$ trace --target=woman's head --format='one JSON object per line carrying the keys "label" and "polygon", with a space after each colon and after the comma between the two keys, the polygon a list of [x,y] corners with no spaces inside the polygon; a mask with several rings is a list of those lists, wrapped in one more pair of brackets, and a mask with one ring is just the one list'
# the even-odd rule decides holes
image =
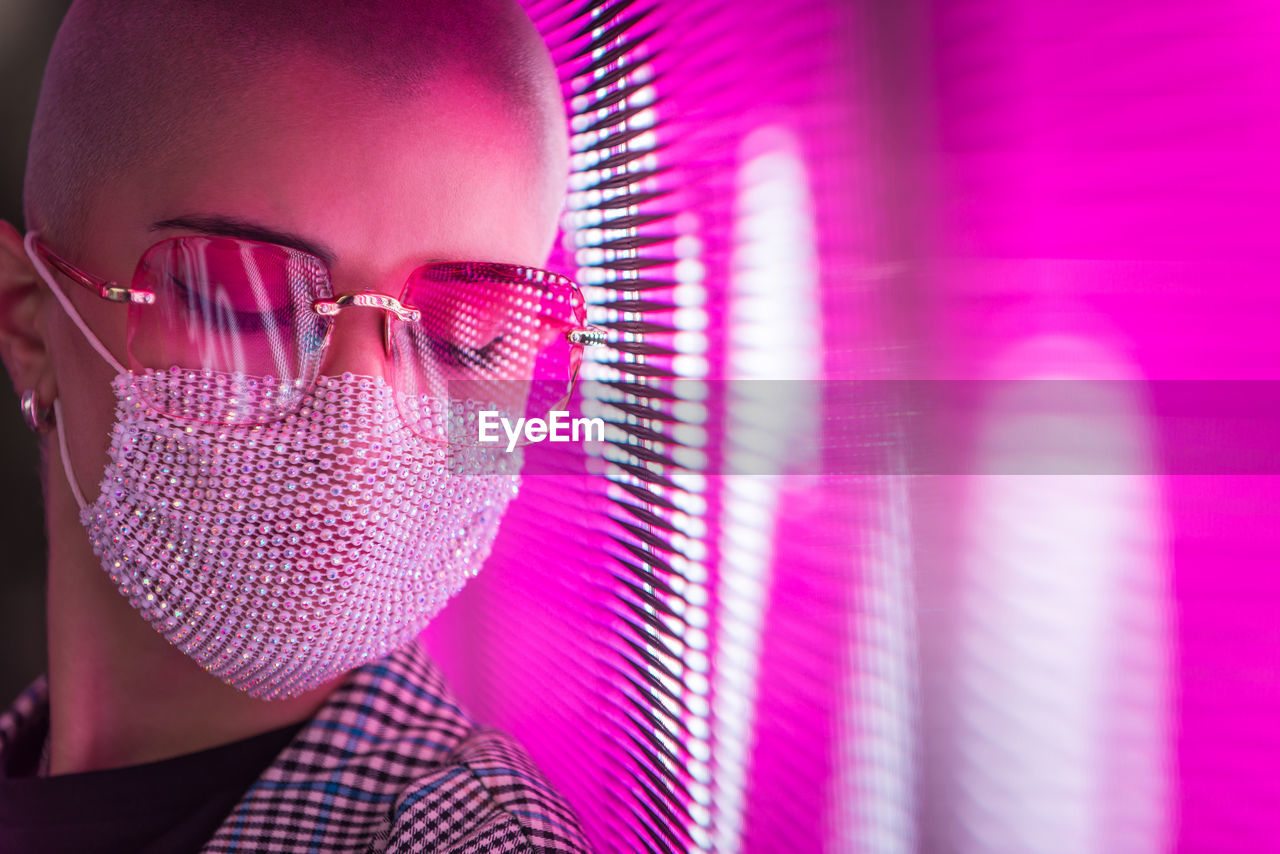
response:
{"label": "woman's head", "polygon": [[[194,231],[181,226],[229,220],[295,236],[332,252],[335,287],[378,288],[427,259],[511,261],[537,265],[545,259],[565,185],[564,112],[545,47],[516,3],[286,2],[269,4],[180,0],[118,3],[93,0],[72,7],[50,57],[30,150],[26,186],[27,221],[55,249],[101,276],[127,281],[140,254],[157,239]],[[74,425],[84,424],[104,407],[79,408],[81,377],[103,392],[107,371],[55,312],[49,317],[50,357],[39,378],[14,376],[16,385],[34,387],[44,405],[56,394]],[[74,292],[72,298],[113,351],[123,356],[123,312]],[[86,432],[101,438],[105,424],[95,424]]]}
{"label": "woman's head", "polygon": [[[335,292],[397,292],[409,272],[428,261],[482,260],[541,266],[554,234],[566,170],[563,110],[551,62],[535,30],[514,2],[225,2],[91,0],[73,6],[50,57],[29,155],[26,191],[27,222],[53,250],[97,276],[127,283],[146,248],[163,238],[213,233],[305,246],[327,262]],[[42,407],[57,399],[71,472],[88,502],[100,491],[117,402],[110,386],[115,373],[43,287],[11,227],[0,231],[0,338],[7,368],[18,391],[34,390]],[[385,375],[386,354],[372,312],[337,319],[322,374]],[[126,364],[126,310],[64,280],[57,281],[89,329],[120,362]],[[73,513],[61,479],[52,468],[46,474],[52,512]]]}

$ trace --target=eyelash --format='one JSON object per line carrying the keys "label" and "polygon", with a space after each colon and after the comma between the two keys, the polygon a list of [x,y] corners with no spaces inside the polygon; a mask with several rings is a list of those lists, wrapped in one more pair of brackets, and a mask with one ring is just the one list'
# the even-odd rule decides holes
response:
{"label": "eyelash", "polygon": [[430,345],[434,354],[445,359],[454,366],[463,367],[480,367],[491,371],[498,363],[498,348],[506,335],[501,335],[479,348],[474,348],[461,347],[449,342],[432,339]]}
{"label": "eyelash", "polygon": [[170,279],[184,302],[190,304],[197,300],[202,310],[216,310],[218,318],[229,317],[234,318],[237,331],[251,334],[266,331],[268,324],[263,322],[264,317],[271,317],[276,319],[275,328],[289,327],[292,311],[286,306],[265,314],[259,311],[247,312],[235,310],[221,304],[216,304],[198,292],[191,289],[184,281],[169,273]]}

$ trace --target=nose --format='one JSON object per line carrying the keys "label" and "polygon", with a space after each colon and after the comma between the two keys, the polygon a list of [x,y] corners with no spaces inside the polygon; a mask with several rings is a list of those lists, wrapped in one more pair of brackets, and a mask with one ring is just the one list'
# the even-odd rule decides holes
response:
{"label": "nose", "polygon": [[362,292],[353,294],[346,294],[318,305],[318,310],[332,317],[327,347],[320,368],[320,374],[326,376],[340,376],[347,373],[359,376],[380,377],[388,382],[392,381],[390,342],[388,338],[388,312],[395,310],[385,302],[391,298],[372,292]]}

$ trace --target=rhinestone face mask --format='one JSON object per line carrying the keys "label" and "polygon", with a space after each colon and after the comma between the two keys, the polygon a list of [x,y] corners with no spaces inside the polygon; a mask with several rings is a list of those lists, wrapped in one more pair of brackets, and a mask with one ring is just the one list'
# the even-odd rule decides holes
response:
{"label": "rhinestone face mask", "polygon": [[274,423],[240,428],[172,421],[153,412],[140,385],[161,382],[216,404],[220,386],[203,372],[184,371],[145,375],[121,374],[113,384],[118,400],[107,468],[98,498],[80,513],[92,546],[122,595],[169,641],[221,680],[257,698],[272,699],[296,695],[400,646],[416,634],[480,567],[490,550],[501,517],[516,490],[515,456],[506,461],[507,472],[467,477],[449,474],[458,461],[446,459],[446,451],[415,436],[400,418],[389,387],[380,377],[322,377],[296,413]]}
{"label": "rhinestone face mask", "polygon": [[[63,466],[93,548],[118,590],[166,639],[209,672],[247,694],[265,700],[287,698],[316,687],[411,640],[480,567],[490,551],[503,513],[518,489],[520,454],[485,455],[430,442],[415,434],[400,416],[391,387],[380,377],[321,377],[293,413],[266,424],[228,426],[215,422],[254,382],[244,376],[197,370],[135,373],[122,369],[51,281],[54,294],[87,339],[118,372],[113,384],[117,402],[108,462],[97,499],[87,504],[71,471],[60,409],[56,422]],[[158,396],[184,397],[206,421],[188,421],[159,413],[145,402]]]}

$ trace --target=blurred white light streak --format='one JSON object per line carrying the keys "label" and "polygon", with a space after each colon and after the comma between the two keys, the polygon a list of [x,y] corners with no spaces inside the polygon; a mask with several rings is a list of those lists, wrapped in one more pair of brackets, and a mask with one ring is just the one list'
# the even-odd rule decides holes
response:
{"label": "blurred white light streak", "polygon": [[[960,628],[955,647],[952,750],[954,850],[963,854],[1099,854],[1158,854],[1169,845],[1170,781],[1168,750],[1168,621],[1159,496],[1154,478],[1134,475],[1001,475],[973,477],[958,602]],[[987,463],[1006,472],[1008,456],[1026,452],[1018,443],[1054,430],[1090,431],[1084,416],[1044,411],[1013,391],[995,394],[985,413],[977,470]],[[1107,432],[1096,437],[1126,471],[1143,470],[1149,442],[1141,401],[1127,397],[1133,385],[1096,383],[1077,387],[1082,412],[1109,412]],[[1021,378],[1114,378],[1123,365],[1097,347],[1056,337],[1019,346],[1008,362],[1021,366]]]}
{"label": "blurred white light streak", "polygon": [[[691,447],[658,447],[690,471],[665,472],[678,487],[663,496],[682,508],[684,534],[673,537],[673,550],[665,555],[682,578],[675,579],[674,596],[659,585],[644,582],[646,594],[665,601],[666,610],[643,603],[646,623],[678,634],[681,641],[671,648],[656,627],[645,641],[648,653],[661,664],[646,664],[646,700],[654,711],[649,735],[664,746],[657,759],[668,780],[682,779],[685,772],[674,759],[684,746],[695,759],[686,769],[705,793],[710,783],[708,704],[707,613],[706,523],[696,517],[706,511],[705,478],[698,472],[706,467],[706,429],[696,425],[706,420],[706,384],[700,378],[707,374],[705,266],[700,258],[703,245],[697,234],[698,219],[678,216],[677,261],[672,270],[675,286],[670,294],[681,346],[671,364],[676,374],[694,378],[675,382],[674,394],[686,398],[684,413],[699,417],[676,437]],[[640,181],[660,166],[656,151],[637,157],[635,152],[656,148],[657,136],[651,129],[629,136],[634,129],[654,127],[660,121],[652,86],[645,85],[633,97],[593,111],[591,105],[608,99],[610,93],[652,78],[642,63],[608,84],[574,99],[573,155],[568,212],[563,219],[566,249],[572,251],[588,305],[595,307],[593,321],[607,323],[642,319],[642,312],[598,307],[626,290],[629,273],[604,266],[638,257],[639,250],[603,248],[612,241],[639,237],[638,227],[609,228],[619,217],[638,214],[635,204],[613,204],[611,211],[585,210],[638,193]],[[604,462],[635,463],[635,457],[626,447],[631,438],[617,424],[642,424],[640,417],[615,405],[639,402],[638,397],[605,384],[626,376],[628,363],[643,363],[647,356],[607,347],[589,350],[582,369],[584,410],[600,412],[613,421],[605,435],[620,445],[589,446],[588,470],[604,472],[620,483],[639,485],[632,470]],[[686,834],[701,851],[710,846],[708,796],[691,809]],[[644,107],[628,120],[597,130],[586,130],[609,113]],[[643,333],[621,332],[619,342],[643,341]],[[624,167],[596,169],[601,162],[626,162]],[[590,148],[615,136],[618,144]],[[623,185],[617,178],[634,175],[635,182]],[[668,468],[657,463],[643,463],[649,470]],[[614,50],[628,38],[624,33],[609,49]]]}
{"label": "blurred white light streak", "polygon": [[849,566],[850,576],[858,579],[854,599],[846,609],[845,704],[833,745],[835,771],[828,800],[825,850],[838,854],[913,854],[917,849],[918,742],[920,737],[916,607],[912,570],[909,494],[905,477],[887,477],[876,499],[880,517],[872,524],[870,548],[851,543],[849,555],[866,555],[859,567]]}
{"label": "blurred white light streak", "polygon": [[[753,749],[759,654],[772,576],[773,542],[780,492],[775,475],[787,471],[787,459],[796,449],[816,445],[810,420],[819,412],[817,400],[799,399],[780,405],[776,394],[762,395],[764,384],[733,383],[726,404],[725,457],[730,471],[735,458],[746,460],[755,476],[723,478],[715,674],[714,761],[717,771],[713,787],[714,849],[719,854],[733,854],[741,849]],[[807,380],[821,377],[822,358],[812,200],[799,140],[786,127],[772,126],[756,129],[741,142],[737,190],[733,274],[729,290],[727,365],[731,380]],[[762,447],[752,426],[765,414],[792,408]],[[745,313],[742,307],[767,302],[767,310]],[[797,381],[787,385],[795,391],[815,386]]]}

